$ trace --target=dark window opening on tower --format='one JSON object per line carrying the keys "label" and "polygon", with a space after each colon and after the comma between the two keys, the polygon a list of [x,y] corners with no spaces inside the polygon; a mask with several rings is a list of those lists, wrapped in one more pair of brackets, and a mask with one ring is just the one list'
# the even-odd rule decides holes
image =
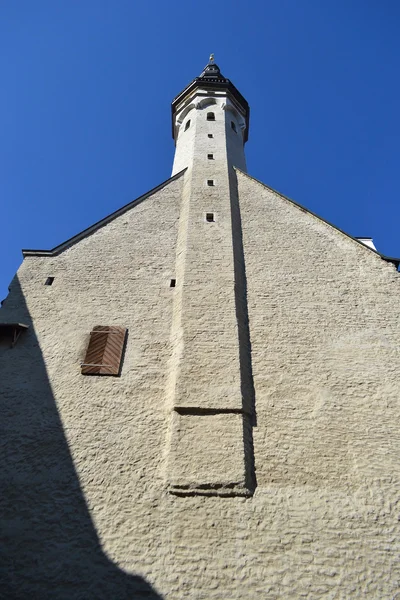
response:
{"label": "dark window opening on tower", "polygon": [[176,287],[176,279],[171,279],[170,282],[170,287],[172,288]]}
{"label": "dark window opening on tower", "polygon": [[191,121],[189,119],[186,123],[185,128],[184,130],[186,131],[190,126]]}
{"label": "dark window opening on tower", "polygon": [[234,132],[237,132],[236,124],[232,121],[231,122],[231,127]]}
{"label": "dark window opening on tower", "polygon": [[208,134],[208,138],[213,138],[213,134]]}
{"label": "dark window opening on tower", "polygon": [[48,277],[45,282],[45,285],[49,285],[50,287],[52,285],[55,278],[53,277]]}
{"label": "dark window opening on tower", "polygon": [[212,112],[208,112],[207,115],[207,120],[210,121],[215,121],[215,114]]}
{"label": "dark window opening on tower", "polygon": [[207,180],[207,185],[210,186],[214,186],[214,180]]}
{"label": "dark window opening on tower", "polygon": [[214,217],[214,213],[206,213],[206,221],[209,222],[213,222],[215,221]]}
{"label": "dark window opening on tower", "polygon": [[207,157],[209,160],[213,160],[214,158],[213,154],[208,154]]}

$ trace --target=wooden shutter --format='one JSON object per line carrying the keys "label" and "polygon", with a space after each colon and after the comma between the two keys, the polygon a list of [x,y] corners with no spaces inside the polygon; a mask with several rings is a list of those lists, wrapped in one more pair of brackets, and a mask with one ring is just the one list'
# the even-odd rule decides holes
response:
{"label": "wooden shutter", "polygon": [[89,343],[84,361],[81,365],[81,374],[111,375],[119,375],[127,329],[122,327],[114,326],[95,326],[90,334],[90,338]]}

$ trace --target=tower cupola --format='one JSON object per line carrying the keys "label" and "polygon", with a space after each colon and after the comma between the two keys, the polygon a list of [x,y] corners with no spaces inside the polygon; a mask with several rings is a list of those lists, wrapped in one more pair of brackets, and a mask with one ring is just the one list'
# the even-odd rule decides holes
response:
{"label": "tower cupola", "polygon": [[229,79],[223,76],[219,67],[214,60],[214,55],[211,53],[209,61],[200,75],[193,80],[181,93],[176,96],[172,102],[172,134],[175,142],[179,133],[179,128],[185,115],[192,108],[200,108],[208,98],[226,96],[226,98],[231,110],[237,112],[240,121],[244,144],[248,140],[249,120],[249,106],[246,100]]}

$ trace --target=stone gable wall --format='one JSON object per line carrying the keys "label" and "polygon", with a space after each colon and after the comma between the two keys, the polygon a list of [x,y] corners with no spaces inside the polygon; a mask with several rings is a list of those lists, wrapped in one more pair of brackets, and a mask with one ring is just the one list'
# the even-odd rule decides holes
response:
{"label": "stone gable wall", "polygon": [[[10,589],[17,589],[20,597],[48,597],[51,589],[54,598],[151,598],[209,600],[300,598],[348,598],[393,599],[399,591],[399,416],[400,277],[394,266],[242,173],[237,172],[245,281],[257,421],[253,431],[257,487],[252,497],[176,496],[168,492],[168,452],[171,420],[167,392],[172,347],[170,338],[175,290],[168,287],[175,274],[179,220],[182,208],[184,176],[173,182],[88,238],[54,258],[30,257],[23,262],[0,315],[0,319],[31,320],[33,330],[12,351],[0,346],[3,394],[9,426],[2,439],[7,447],[9,472],[2,468],[5,510],[9,522],[8,553],[13,562],[7,568]],[[79,371],[90,329],[96,324],[127,325],[129,334],[121,377],[83,377]],[[131,593],[131,573],[150,583],[153,591]],[[186,457],[202,450],[200,425],[195,448],[185,439]],[[224,444],[223,419],[216,414],[221,440]],[[43,286],[47,276],[55,276],[53,286]],[[205,457],[209,450],[207,436],[203,437]]]}

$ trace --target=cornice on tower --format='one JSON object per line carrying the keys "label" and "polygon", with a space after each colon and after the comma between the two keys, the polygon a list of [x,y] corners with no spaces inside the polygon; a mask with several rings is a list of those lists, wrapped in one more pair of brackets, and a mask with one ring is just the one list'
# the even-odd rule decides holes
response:
{"label": "cornice on tower", "polygon": [[[176,117],[195,97],[203,95],[206,97],[214,93],[218,95],[222,92],[230,99],[234,108],[243,116],[245,125],[244,127],[243,138],[244,144],[248,139],[250,109],[247,101],[237,89],[230,80],[223,76],[219,67],[214,61],[214,56],[211,54],[209,61],[200,75],[193,80],[185,89],[173,99],[171,107],[172,109],[172,136],[176,141],[177,133],[177,126]],[[202,95],[201,90],[205,92]]]}

